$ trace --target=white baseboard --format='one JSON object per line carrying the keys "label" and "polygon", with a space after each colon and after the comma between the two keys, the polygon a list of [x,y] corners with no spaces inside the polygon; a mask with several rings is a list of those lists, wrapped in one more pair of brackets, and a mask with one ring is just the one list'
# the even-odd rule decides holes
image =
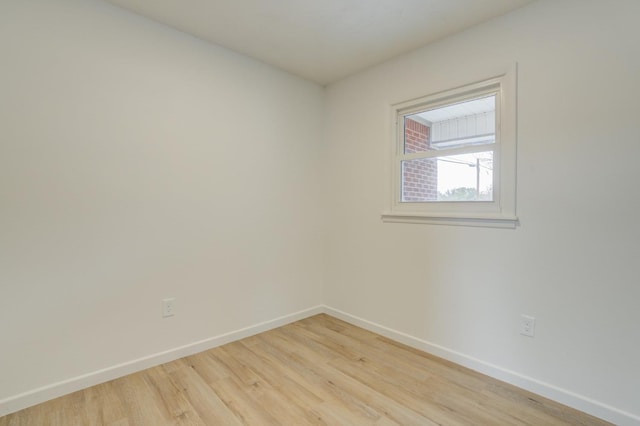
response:
{"label": "white baseboard", "polygon": [[187,356],[191,355],[228,343],[285,325],[304,318],[324,312],[324,306],[314,307],[240,329],[169,350],[86,374],[55,383],[4,399],[0,401],[0,417],[43,402],[86,388]]}
{"label": "white baseboard", "polygon": [[333,308],[321,305],[220,335],[138,359],[79,376],[0,400],[0,417],[25,408],[92,386],[187,356],[266,331],[321,313],[327,314],[399,342],[434,355],[553,400],[621,426],[640,426],[640,416],[625,411],[561,388],[483,361],[461,353],[389,328]]}
{"label": "white baseboard", "polygon": [[461,353],[383,326],[330,307],[324,306],[324,312],[341,320],[368,330],[409,346],[426,352],[502,381],[550,399],[620,426],[640,426],[640,415],[630,413],[578,394],[498,366],[483,361]]}

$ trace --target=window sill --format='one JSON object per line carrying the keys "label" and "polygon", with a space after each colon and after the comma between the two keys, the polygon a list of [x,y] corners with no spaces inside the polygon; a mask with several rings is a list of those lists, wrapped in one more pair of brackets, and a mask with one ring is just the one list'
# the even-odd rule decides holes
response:
{"label": "window sill", "polygon": [[465,215],[456,216],[450,215],[444,216],[430,215],[425,213],[417,212],[397,213],[399,212],[384,212],[381,217],[383,222],[388,223],[405,223],[428,224],[446,225],[455,226],[464,226],[498,228],[515,229],[518,223],[518,218],[514,216],[486,215],[481,216]]}

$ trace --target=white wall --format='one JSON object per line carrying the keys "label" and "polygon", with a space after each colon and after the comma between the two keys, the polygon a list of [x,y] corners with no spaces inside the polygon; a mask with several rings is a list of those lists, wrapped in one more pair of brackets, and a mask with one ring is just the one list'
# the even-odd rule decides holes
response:
{"label": "white wall", "polygon": [[[638,256],[640,252],[640,225],[638,221],[640,169],[640,123],[637,104],[640,97],[640,32],[640,1],[603,1],[549,0],[540,2],[334,84],[327,91],[328,162],[326,168],[330,220],[325,303],[355,320],[388,328],[462,362],[620,422],[640,421],[640,360]],[[518,214],[521,225],[515,230],[381,223],[380,215],[387,205],[386,155],[390,141],[390,105],[470,82],[469,78],[486,78],[504,71],[514,61],[519,62]],[[537,333],[534,339],[517,334],[520,313],[537,317]]]}
{"label": "white wall", "polygon": [[[208,44],[97,0],[13,0],[0,2],[0,402],[63,381],[311,308],[321,303],[323,261],[320,171],[323,88],[232,52]],[[177,316],[161,320],[160,300],[175,296]]]}

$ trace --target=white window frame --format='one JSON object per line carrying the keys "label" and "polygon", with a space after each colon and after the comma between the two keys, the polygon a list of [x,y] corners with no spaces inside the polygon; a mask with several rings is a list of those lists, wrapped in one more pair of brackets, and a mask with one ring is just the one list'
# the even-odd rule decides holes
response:
{"label": "white window frame", "polygon": [[[516,139],[517,66],[514,64],[503,74],[471,84],[443,91],[419,98],[391,105],[392,126],[393,132],[390,153],[391,189],[389,208],[382,215],[383,222],[420,223],[507,228],[515,228],[518,222],[516,214]],[[494,174],[493,201],[451,202],[445,201],[423,202],[401,202],[402,191],[401,162],[408,159],[404,151],[404,117],[415,113],[491,94],[496,94],[496,134],[495,143],[491,145],[483,145],[481,149],[491,148],[494,153]],[[438,152],[438,156],[458,154],[457,150],[447,151]],[[478,151],[478,147],[469,149]]]}

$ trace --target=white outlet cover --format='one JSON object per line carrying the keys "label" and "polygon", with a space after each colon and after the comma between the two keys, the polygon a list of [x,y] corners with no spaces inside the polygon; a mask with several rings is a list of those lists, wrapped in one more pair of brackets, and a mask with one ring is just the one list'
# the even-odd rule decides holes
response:
{"label": "white outlet cover", "polygon": [[528,315],[521,315],[520,326],[520,334],[531,337],[534,337],[535,333],[535,324],[536,318]]}
{"label": "white outlet cover", "polygon": [[162,316],[163,318],[170,317],[175,315],[175,299],[173,298],[162,299]]}

